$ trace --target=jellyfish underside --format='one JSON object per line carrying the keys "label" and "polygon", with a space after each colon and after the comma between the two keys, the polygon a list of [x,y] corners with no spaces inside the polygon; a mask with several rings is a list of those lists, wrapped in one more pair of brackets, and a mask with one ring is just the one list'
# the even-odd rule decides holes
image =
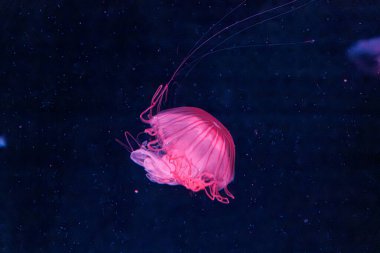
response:
{"label": "jellyfish underside", "polygon": [[178,107],[161,111],[145,120],[152,126],[144,131],[151,136],[151,140],[141,144],[139,149],[135,150],[131,153],[131,159],[136,163],[144,167],[150,180],[157,183],[172,185],[181,185],[195,192],[203,190],[210,199],[215,199],[223,203],[229,203],[229,199],[218,192],[223,189],[228,197],[235,198],[228,190],[227,185],[233,180],[234,174],[235,149],[232,137],[226,128],[216,119],[213,116],[201,109],[193,107]]}

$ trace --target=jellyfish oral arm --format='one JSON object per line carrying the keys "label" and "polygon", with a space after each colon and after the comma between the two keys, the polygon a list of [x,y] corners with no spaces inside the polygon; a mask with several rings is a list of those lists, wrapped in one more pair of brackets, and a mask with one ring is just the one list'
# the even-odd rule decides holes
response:
{"label": "jellyfish oral arm", "polygon": [[174,166],[167,160],[165,156],[160,156],[159,153],[155,153],[150,151],[145,147],[143,147],[132,152],[130,158],[137,164],[143,167],[147,173],[147,177],[150,181],[161,184],[178,185],[178,184],[174,179],[172,175],[172,171],[174,170]]}

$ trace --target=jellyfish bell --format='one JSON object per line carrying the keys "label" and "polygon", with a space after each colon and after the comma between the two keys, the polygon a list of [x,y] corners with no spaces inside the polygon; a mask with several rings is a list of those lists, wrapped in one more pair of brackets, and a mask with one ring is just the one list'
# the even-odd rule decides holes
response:
{"label": "jellyfish bell", "polygon": [[[148,142],[143,142],[138,149],[133,151],[130,156],[133,161],[144,168],[147,173],[148,179],[156,183],[172,185],[181,185],[195,192],[204,190],[208,197],[213,200],[215,199],[223,203],[229,203],[228,197],[233,198],[227,187],[234,177],[235,147],[232,136],[224,125],[209,113],[199,108],[193,107],[178,107],[160,111],[153,115],[153,109],[161,100],[163,93],[157,96],[157,100],[153,99],[151,106],[140,115],[141,120],[151,126],[143,131],[148,134],[152,139]],[[223,189],[227,197],[223,197],[220,192]],[[144,113],[148,114],[146,119]]]}

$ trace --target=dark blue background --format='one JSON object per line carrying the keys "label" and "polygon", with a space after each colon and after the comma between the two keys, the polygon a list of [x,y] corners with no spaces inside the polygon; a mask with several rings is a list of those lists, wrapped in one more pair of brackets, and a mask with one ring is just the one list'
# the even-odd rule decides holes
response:
{"label": "dark blue background", "polygon": [[[101,1],[1,1],[0,6],[0,134],[6,138],[8,146],[0,150],[0,252],[380,252],[380,79],[360,73],[346,58],[346,50],[355,41],[380,35],[380,4],[375,1],[328,1],[320,0],[280,18],[266,22],[234,37],[225,46],[236,46],[246,43],[276,43],[299,42],[315,39],[316,43],[239,49],[217,53],[202,60],[185,80],[182,74],[171,88],[166,107],[186,105],[200,107],[217,117],[232,133],[236,146],[236,177],[229,190],[237,197],[228,205],[210,201],[203,192],[193,193],[180,186],[173,187],[151,183],[144,175],[144,169],[130,161],[128,152],[113,140],[122,137],[124,129],[136,133],[147,127],[138,120],[139,113],[145,108],[158,85],[165,82],[192,45],[208,28],[236,5],[239,1]],[[250,3],[221,24],[220,28],[239,18],[276,6],[281,2],[267,0]],[[222,40],[218,37],[211,46]]]}

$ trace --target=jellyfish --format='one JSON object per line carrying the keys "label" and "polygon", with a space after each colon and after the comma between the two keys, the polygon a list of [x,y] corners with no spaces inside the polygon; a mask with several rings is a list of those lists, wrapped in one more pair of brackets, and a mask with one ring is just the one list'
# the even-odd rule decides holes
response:
{"label": "jellyfish", "polygon": [[4,136],[0,136],[0,148],[4,148],[8,145],[7,144],[6,140]]}
{"label": "jellyfish", "polygon": [[[203,190],[210,199],[215,199],[223,203],[229,203],[229,198],[234,198],[226,186],[234,179],[235,147],[233,139],[230,133],[224,125],[209,113],[199,108],[193,107],[178,107],[159,111],[153,116],[153,108],[160,104],[168,86],[160,86],[152,100],[149,108],[140,114],[140,119],[151,126],[143,131],[151,137],[150,142],[146,141],[141,144],[139,149],[132,151],[130,156],[133,161],[145,168],[146,174],[149,180],[156,183],[172,185],[181,185],[195,192]],[[228,197],[224,198],[219,192],[222,188]]]}
{"label": "jellyfish", "polygon": [[366,40],[361,40],[356,43],[348,49],[347,54],[348,58],[354,63],[359,70],[365,73],[372,75],[380,75],[380,37],[376,37],[378,38],[374,38]]}
{"label": "jellyfish", "polygon": [[[234,180],[235,168],[235,146],[233,138],[229,131],[222,123],[209,113],[200,108],[189,106],[169,108],[161,110],[163,102],[167,100],[169,87],[182,71],[188,69],[187,75],[201,59],[214,53],[239,47],[223,47],[225,43],[238,34],[266,21],[273,19],[294,11],[307,5],[313,1],[294,0],[236,21],[218,30],[215,30],[221,22],[232,13],[244,5],[246,1],[243,1],[229,12],[210,28],[194,45],[187,55],[180,63],[167,83],[159,85],[151,100],[150,104],[140,115],[141,121],[149,126],[142,132],[149,136],[147,140],[141,142],[126,130],[125,134],[126,143],[116,140],[131,152],[130,159],[145,169],[147,178],[154,183],[173,185],[181,185],[194,192],[203,191],[212,200],[216,200],[227,205],[235,197],[228,189],[228,185]],[[137,144],[138,148],[133,148],[132,140]],[[254,19],[265,15],[263,20]],[[214,42],[210,48],[210,41]],[[225,194],[221,194],[223,190]]]}

